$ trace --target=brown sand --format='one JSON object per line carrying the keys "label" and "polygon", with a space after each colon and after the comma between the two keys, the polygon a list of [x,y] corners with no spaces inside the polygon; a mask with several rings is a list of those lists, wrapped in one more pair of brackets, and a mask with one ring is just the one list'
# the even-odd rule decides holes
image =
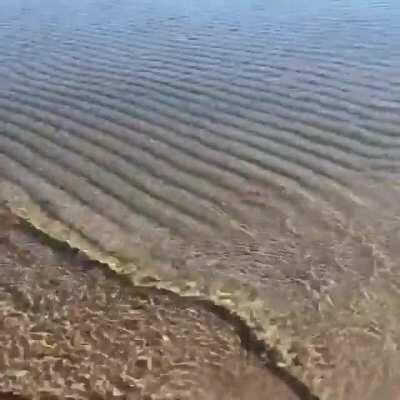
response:
{"label": "brown sand", "polygon": [[154,290],[133,288],[101,266],[91,262],[78,253],[49,242],[7,212],[1,211],[0,218],[0,399],[203,399],[269,399],[292,400],[299,398],[277,373],[268,368],[247,349],[243,333],[238,326],[203,304]]}

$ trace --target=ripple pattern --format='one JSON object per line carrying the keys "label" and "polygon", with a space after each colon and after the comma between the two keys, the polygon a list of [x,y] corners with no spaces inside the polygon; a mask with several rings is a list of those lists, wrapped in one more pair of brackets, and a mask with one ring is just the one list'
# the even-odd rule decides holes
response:
{"label": "ripple pattern", "polygon": [[[277,355],[277,361],[324,399],[354,399],[346,390],[332,389],[340,377],[340,365],[332,366],[328,383],[322,382],[320,362],[309,353],[304,360],[300,355],[311,346],[307,341],[326,328],[331,306],[344,311],[339,319],[365,330],[371,322],[368,308],[355,324],[342,299],[344,294],[363,304],[388,269],[396,276],[382,282],[397,294],[400,288],[393,244],[387,235],[397,230],[398,192],[397,180],[400,163],[400,28],[400,6],[393,0],[342,2],[331,1],[299,2],[295,13],[286,0],[281,5],[235,0],[228,8],[224,1],[170,2],[166,0],[57,2],[30,0],[23,5],[11,2],[0,18],[0,199],[39,229],[82,250],[124,274],[130,274],[135,284],[154,285],[185,295],[208,298],[240,315]],[[375,398],[378,389],[364,382],[358,398]]]}

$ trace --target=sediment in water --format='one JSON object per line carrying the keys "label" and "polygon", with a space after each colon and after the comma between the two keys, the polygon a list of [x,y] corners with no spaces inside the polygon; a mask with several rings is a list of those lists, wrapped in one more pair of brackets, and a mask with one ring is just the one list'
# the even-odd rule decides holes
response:
{"label": "sediment in water", "polygon": [[259,351],[244,327],[214,308],[193,299],[185,299],[154,289],[134,287],[126,280],[110,272],[105,266],[89,260],[80,252],[71,250],[65,243],[54,242],[8,212],[1,211],[0,252],[1,273],[0,282],[0,399],[135,399],[163,399],[167,398],[192,399],[265,399],[274,398],[293,400],[304,397],[304,389],[261,360]]}
{"label": "sediment in water", "polygon": [[[77,212],[77,205],[64,201],[64,215],[54,208],[55,203],[36,204],[25,190],[9,182],[3,181],[0,192],[14,213],[42,232],[85,253],[89,258],[103,263],[136,286],[148,286],[167,290],[186,297],[209,301],[228,310],[243,321],[259,341],[263,343],[272,363],[302,385],[307,396],[316,396],[321,399],[342,399],[355,398],[375,398],[378,393],[383,393],[388,400],[394,398],[397,388],[396,366],[399,362],[397,351],[399,337],[397,320],[394,311],[399,306],[394,293],[381,274],[385,267],[385,259],[379,261],[379,255],[368,250],[368,242],[361,247],[367,256],[372,256],[375,269],[366,269],[365,258],[361,259],[363,269],[357,270],[353,280],[344,280],[342,266],[338,265],[335,278],[342,278],[328,291],[328,277],[321,278],[306,276],[309,265],[303,266],[304,270],[289,270],[287,281],[281,287],[278,283],[282,276],[269,276],[270,286],[257,286],[223,275],[214,270],[180,271],[179,266],[172,263],[163,264],[164,258],[151,258],[149,253],[142,253],[141,257],[120,257],[118,251],[106,251],[108,245],[107,240],[112,237],[101,219],[91,219],[90,209]],[[84,232],[88,225],[94,234],[86,237],[79,231],[64,223],[70,220]],[[392,373],[384,377],[379,376],[383,366]],[[120,241],[127,237],[120,232],[114,231]],[[307,289],[299,289],[296,282],[303,282]],[[292,281],[296,279],[294,288],[287,284]],[[351,269],[345,276],[352,277]],[[261,289],[267,289],[271,292],[263,293]],[[324,254],[326,248],[319,248]],[[129,246],[129,241],[121,245]],[[327,285],[325,289],[319,285]]]}

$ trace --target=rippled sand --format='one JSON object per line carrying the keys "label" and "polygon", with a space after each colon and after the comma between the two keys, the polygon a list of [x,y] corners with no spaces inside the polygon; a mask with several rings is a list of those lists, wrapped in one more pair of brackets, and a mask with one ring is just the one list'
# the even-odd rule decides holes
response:
{"label": "rippled sand", "polygon": [[2,63],[0,69],[0,197],[14,213],[48,235],[81,250],[91,258],[103,262],[135,284],[146,285],[213,302],[240,317],[274,355],[274,362],[322,399],[395,399],[394,384],[399,379],[400,283],[398,242],[400,238],[398,169],[400,158],[400,75],[400,5],[395,1],[356,1],[349,4],[330,0],[298,3],[295,10],[287,1],[269,5],[235,0],[228,8],[225,2],[109,1],[47,1],[29,0],[24,7],[12,1],[0,17]]}

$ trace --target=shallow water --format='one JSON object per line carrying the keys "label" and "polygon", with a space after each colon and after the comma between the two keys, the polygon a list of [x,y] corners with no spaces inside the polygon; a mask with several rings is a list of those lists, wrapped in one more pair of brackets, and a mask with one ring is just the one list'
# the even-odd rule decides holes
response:
{"label": "shallow water", "polygon": [[278,372],[254,357],[255,349],[250,340],[246,340],[245,327],[212,306],[149,288],[136,288],[98,264],[58,243],[53,242],[10,214],[0,209],[2,224],[0,231],[0,262],[2,270],[0,277],[0,377],[0,400],[67,399],[164,399],[169,396],[182,399],[269,399],[294,400],[298,398]]}
{"label": "shallow water", "polygon": [[[398,377],[400,334],[398,310],[400,306],[398,173],[400,157],[400,5],[394,1],[308,1],[292,2],[210,1],[57,1],[33,1],[8,3],[0,16],[0,197],[17,213],[39,229],[82,250],[138,283],[170,289],[177,293],[210,299],[240,315],[264,342],[277,352],[278,362],[310,387],[322,399],[392,398],[392,388]],[[380,376],[383,367],[391,373]]]}

